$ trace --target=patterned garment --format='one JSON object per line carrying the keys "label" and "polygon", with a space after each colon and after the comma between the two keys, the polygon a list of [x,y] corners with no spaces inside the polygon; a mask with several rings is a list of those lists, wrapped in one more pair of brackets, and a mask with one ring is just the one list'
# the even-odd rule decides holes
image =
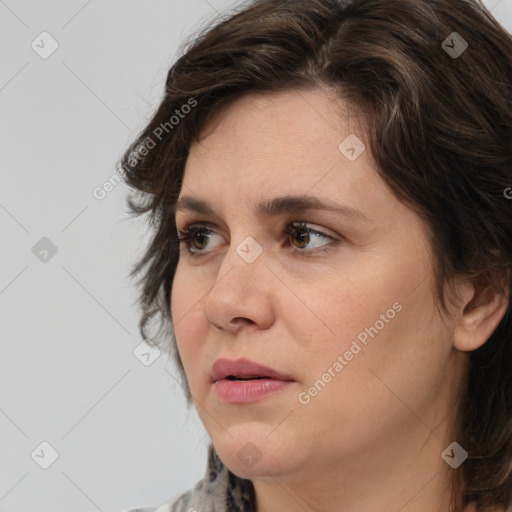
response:
{"label": "patterned garment", "polygon": [[256,512],[254,488],[251,481],[239,478],[228,470],[221,460],[211,444],[208,451],[208,463],[205,477],[197,483],[195,487],[176,498],[155,508],[144,508],[132,509],[125,512]]}

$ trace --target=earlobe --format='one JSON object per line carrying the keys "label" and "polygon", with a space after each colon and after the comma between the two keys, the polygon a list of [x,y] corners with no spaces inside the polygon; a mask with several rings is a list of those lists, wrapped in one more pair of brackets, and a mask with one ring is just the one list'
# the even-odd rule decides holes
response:
{"label": "earlobe", "polygon": [[505,315],[509,305],[509,290],[507,285],[505,289],[505,295],[495,287],[489,286],[486,281],[485,283],[480,282],[479,285],[471,285],[470,288],[474,291],[466,296],[471,296],[470,301],[464,300],[461,306],[462,311],[459,317],[454,334],[454,348],[463,351],[473,351],[484,345],[494,332]]}

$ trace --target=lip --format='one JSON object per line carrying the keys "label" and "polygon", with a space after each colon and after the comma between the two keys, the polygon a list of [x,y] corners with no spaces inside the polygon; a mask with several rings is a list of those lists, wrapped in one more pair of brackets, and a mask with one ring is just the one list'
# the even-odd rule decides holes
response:
{"label": "lip", "polygon": [[[294,381],[290,376],[268,367],[247,359],[242,358],[237,360],[222,359],[218,359],[213,366],[211,374],[212,382],[218,397],[225,402],[232,404],[243,404],[255,402],[260,400],[283,389]],[[254,377],[256,379],[242,381],[229,379],[230,376],[245,378]]]}
{"label": "lip", "polygon": [[289,381],[294,380],[289,376],[281,373],[269,367],[260,364],[245,358],[234,360],[225,359],[221,358],[216,361],[212,368],[211,376],[213,382],[223,379],[229,376],[242,377],[266,377],[270,379],[285,381]]}

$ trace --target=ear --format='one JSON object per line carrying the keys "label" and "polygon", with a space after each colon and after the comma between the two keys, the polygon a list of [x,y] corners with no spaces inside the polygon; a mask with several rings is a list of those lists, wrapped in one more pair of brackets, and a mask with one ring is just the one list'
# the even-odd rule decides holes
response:
{"label": "ear", "polygon": [[454,348],[463,351],[473,351],[484,345],[498,326],[505,314],[509,305],[509,293],[508,280],[502,276],[501,282],[504,288],[505,295],[495,287],[489,284],[488,278],[480,277],[470,283],[466,282],[459,285],[459,293],[463,299],[460,305],[460,313],[455,326],[454,337]]}

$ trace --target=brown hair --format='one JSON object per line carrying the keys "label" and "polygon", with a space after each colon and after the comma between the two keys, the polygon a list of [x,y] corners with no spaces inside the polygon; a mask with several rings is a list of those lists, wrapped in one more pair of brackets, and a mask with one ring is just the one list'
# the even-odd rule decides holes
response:
{"label": "brown hair", "polygon": [[[429,230],[435,262],[436,291],[441,308],[446,311],[444,291],[454,275],[480,276],[503,293],[510,288],[510,269],[512,258],[512,202],[506,192],[512,185],[512,37],[477,0],[256,0],[243,5],[215,25],[205,27],[171,68],[167,76],[164,97],[149,123],[119,161],[127,182],[137,195],[127,198],[131,214],[149,213],[154,236],[131,275],[142,273],[140,334],[147,340],[150,320],[160,318],[160,326],[154,342],[175,355],[189,402],[191,398],[175,343],[170,310],[170,294],[179,254],[173,208],[181,188],[184,167],[191,143],[199,139],[203,125],[222,107],[248,93],[263,93],[329,86],[365,114],[368,127],[368,143],[381,177],[400,199],[422,216]],[[512,503],[512,318],[509,307],[499,326],[483,346],[469,354],[467,377],[461,398],[454,437],[470,456],[452,475],[452,505],[457,509],[475,500],[479,512],[495,505],[508,508]]]}

